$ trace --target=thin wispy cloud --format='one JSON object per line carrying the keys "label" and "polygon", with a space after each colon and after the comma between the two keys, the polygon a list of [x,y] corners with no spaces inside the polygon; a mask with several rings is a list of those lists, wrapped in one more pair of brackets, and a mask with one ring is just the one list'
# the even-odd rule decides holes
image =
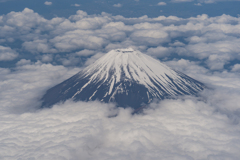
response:
{"label": "thin wispy cloud", "polygon": [[198,6],[202,6],[202,4],[200,3],[195,3],[194,5]]}
{"label": "thin wispy cloud", "polygon": [[43,3],[46,5],[52,5],[52,2],[46,1]]}
{"label": "thin wispy cloud", "polygon": [[82,6],[79,4],[73,4],[72,6],[78,7]]}
{"label": "thin wispy cloud", "polygon": [[195,0],[170,0],[172,1],[170,2],[177,3],[190,2],[191,2]]}
{"label": "thin wispy cloud", "polygon": [[167,3],[165,2],[160,2],[156,5],[161,6],[167,5]]}
{"label": "thin wispy cloud", "polygon": [[237,1],[240,1],[238,0],[171,0],[171,2],[176,3],[192,2],[196,2],[195,5],[199,5],[199,7],[201,3],[206,3],[207,4],[221,2]]}
{"label": "thin wispy cloud", "polygon": [[114,4],[113,7],[122,7],[122,4],[118,3],[119,4]]}

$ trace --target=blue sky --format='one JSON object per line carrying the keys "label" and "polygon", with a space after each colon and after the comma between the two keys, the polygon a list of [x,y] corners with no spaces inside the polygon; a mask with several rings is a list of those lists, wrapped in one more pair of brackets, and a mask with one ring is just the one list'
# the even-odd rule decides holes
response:
{"label": "blue sky", "polygon": [[[170,159],[197,160],[208,159],[214,160],[225,159],[238,160],[240,156],[239,136],[240,126],[240,21],[239,13],[240,1],[212,0],[136,1],[73,1],[54,0],[50,1],[16,0],[0,0],[0,159],[8,160],[25,159],[74,159],[124,159],[129,160],[140,159]],[[172,68],[182,72],[206,84],[210,88],[203,91],[199,97],[184,96],[178,99],[166,100],[151,103],[143,114],[133,115],[130,108],[116,108],[115,104],[104,104],[97,101],[93,102],[74,102],[70,100],[64,103],[60,103],[48,109],[38,109],[41,103],[40,99],[48,89],[56,85],[77,73],[84,67],[89,65],[112,49],[123,48],[131,47],[160,60]]]}
{"label": "blue sky", "polygon": [[[80,9],[87,12],[89,14],[100,14],[101,12],[105,12],[110,13],[114,15],[121,15],[127,17],[139,17],[144,15],[148,15],[150,17],[156,17],[160,15],[170,16],[171,15],[186,18],[199,15],[204,13],[210,16],[219,16],[223,14],[227,14],[233,16],[238,16],[239,12],[240,1],[216,0],[202,0],[170,1],[162,0],[164,1],[148,0],[138,0],[140,1],[132,0],[124,0],[120,1],[116,0],[98,0],[100,1],[92,0],[85,1],[77,0],[71,0],[67,1],[63,0],[52,0],[52,5],[44,5],[44,1],[40,0],[36,1],[28,0],[2,0],[0,7],[0,14],[6,14],[12,11],[22,11],[25,7],[30,8],[46,18],[52,18],[56,16],[67,17],[73,14]],[[121,4],[121,7],[113,7],[113,4]],[[167,5],[158,5],[159,2],[163,2]]]}

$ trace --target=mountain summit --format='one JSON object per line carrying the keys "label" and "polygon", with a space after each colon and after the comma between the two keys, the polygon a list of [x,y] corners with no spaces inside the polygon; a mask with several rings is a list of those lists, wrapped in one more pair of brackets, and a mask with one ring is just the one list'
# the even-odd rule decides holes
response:
{"label": "mountain summit", "polygon": [[72,77],[50,89],[47,92],[42,99],[42,107],[49,107],[54,104],[68,99],[72,99],[76,101],[90,101],[97,100],[108,103],[109,102],[115,102],[118,106],[125,107],[131,107],[136,109],[142,106],[142,105],[150,103],[155,98],[159,99],[172,98],[181,95],[194,95],[205,88],[204,84],[195,80],[188,76],[180,72],[173,70],[159,61],[138,51],[133,50],[131,47],[127,49],[118,49],[110,51],[91,65],[87,67]]}

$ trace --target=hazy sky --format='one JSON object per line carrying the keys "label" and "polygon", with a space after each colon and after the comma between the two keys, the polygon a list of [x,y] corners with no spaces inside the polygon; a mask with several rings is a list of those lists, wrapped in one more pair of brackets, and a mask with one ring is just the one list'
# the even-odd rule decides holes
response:
{"label": "hazy sky", "polygon": [[[240,1],[211,0],[133,1],[64,1],[0,0],[0,159],[8,160],[25,159],[60,159],[64,160],[93,159],[165,159],[200,160],[204,159],[215,160],[224,159],[238,160],[240,156],[240,127],[239,123],[240,113],[240,19],[238,9],[240,5]],[[190,76],[204,83],[209,87],[198,98],[189,96],[181,97],[176,100],[167,100],[153,102],[143,114],[131,115],[131,109],[116,108],[114,104],[105,104],[98,102],[75,102],[69,101],[56,105],[49,109],[38,109],[42,95],[51,87],[70,77],[112,49],[131,47],[159,59],[165,64]]]}

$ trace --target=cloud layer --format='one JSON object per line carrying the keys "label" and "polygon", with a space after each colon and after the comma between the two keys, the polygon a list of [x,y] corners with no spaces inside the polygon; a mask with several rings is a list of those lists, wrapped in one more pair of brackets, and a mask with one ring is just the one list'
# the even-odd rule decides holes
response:
{"label": "cloud layer", "polygon": [[[184,56],[190,59],[196,58],[206,64],[212,70],[222,70],[226,65],[235,60],[240,60],[238,53],[240,52],[239,44],[240,24],[240,18],[224,15],[216,17],[209,17],[205,14],[184,19],[172,16],[167,17],[161,16],[154,18],[149,18],[145,16],[137,18],[127,18],[120,16],[113,16],[106,13],[99,15],[89,15],[85,12],[79,10],[76,14],[71,16],[67,19],[58,17],[48,20],[39,15],[30,9],[26,8],[21,12],[12,12],[6,15],[0,16],[0,43],[6,48],[5,44],[16,46],[15,43],[20,43],[20,47],[16,48],[9,48],[8,56],[2,56],[2,48],[0,52],[2,59],[11,60],[17,57],[17,53],[12,50],[20,50],[21,54],[27,52],[37,55],[51,54],[54,61],[62,62],[62,59],[67,59],[71,61],[71,57],[82,57],[88,55],[92,55],[103,52],[107,52],[112,49],[131,47],[141,50],[143,52],[159,58],[166,58],[175,55]],[[35,57],[38,61],[43,58]],[[86,54],[85,50],[92,54]]]}
{"label": "cloud layer", "polygon": [[193,69],[194,65],[199,68],[200,66],[181,60],[181,62],[177,62],[179,69],[185,62],[192,70],[184,70],[196,75],[197,71],[200,78],[202,75],[207,83],[216,85],[214,90],[207,90],[202,94],[202,98],[187,97],[183,97],[177,100],[167,100],[152,103],[147,110],[146,108],[143,114],[132,115],[130,109],[115,108],[114,104],[103,104],[99,102],[76,102],[68,101],[63,104],[59,104],[50,109],[37,110],[38,97],[43,94],[43,90],[76,73],[79,69],[73,69],[69,70],[62,66],[55,66],[48,64],[26,62],[19,63],[15,71],[11,71],[7,69],[1,69],[0,98],[1,105],[0,112],[1,116],[0,121],[1,125],[0,134],[0,151],[1,159],[95,159],[182,159],[187,160],[196,159],[209,159],[216,160],[220,158],[227,159],[238,159],[239,155],[239,133],[240,129],[239,124],[239,115],[240,107],[239,98],[240,94],[239,90],[240,86],[231,87],[231,84],[240,84],[239,79],[239,75],[235,75],[231,73],[200,74],[199,69]]}

